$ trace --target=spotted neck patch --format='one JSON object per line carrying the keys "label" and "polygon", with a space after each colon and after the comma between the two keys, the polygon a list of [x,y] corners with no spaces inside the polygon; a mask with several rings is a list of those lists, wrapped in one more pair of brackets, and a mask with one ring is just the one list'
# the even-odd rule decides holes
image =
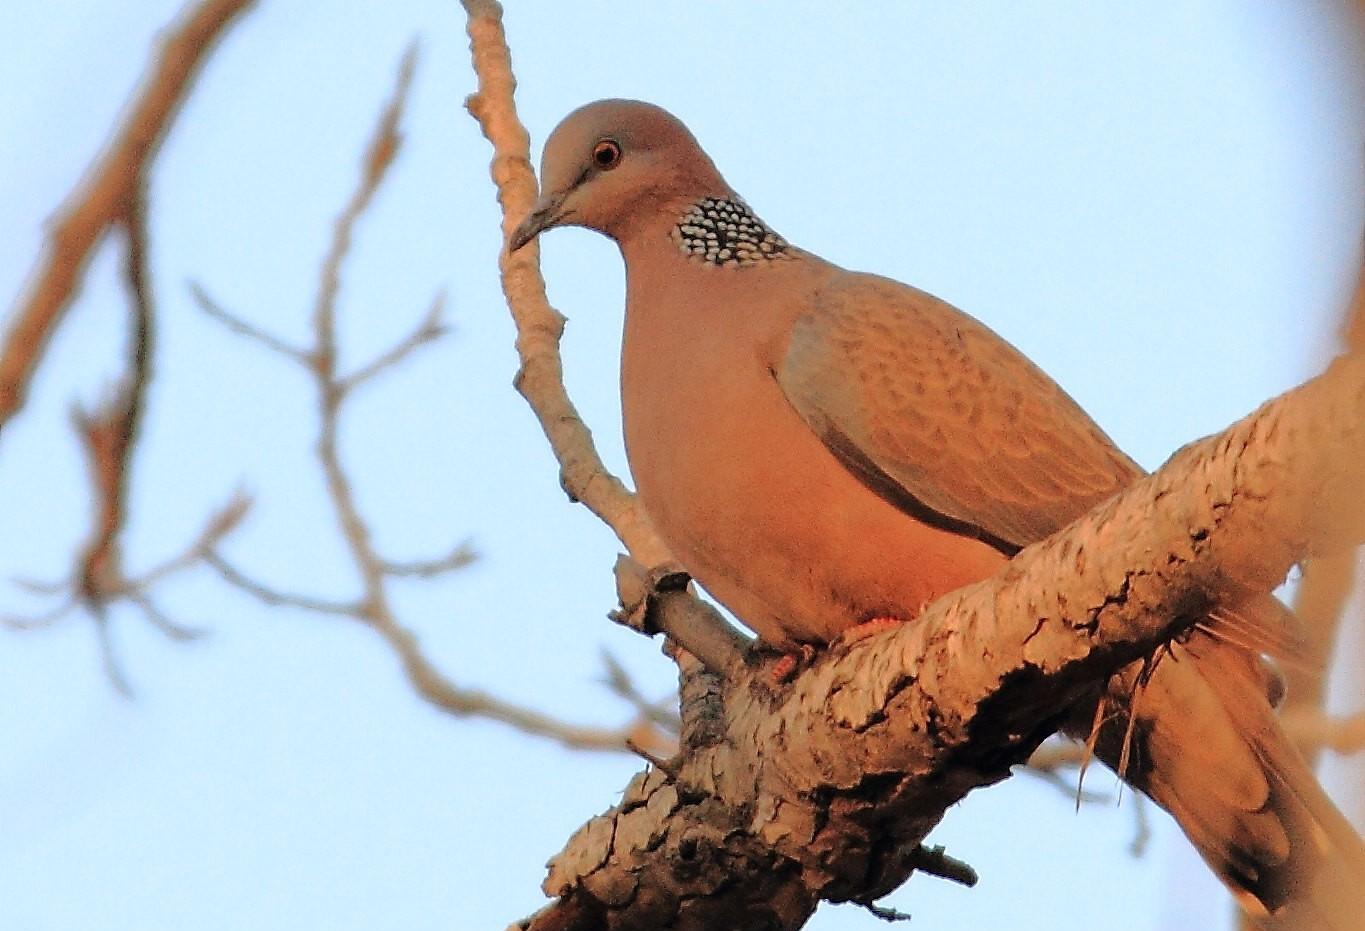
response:
{"label": "spotted neck patch", "polygon": [[679,219],[672,231],[673,239],[683,253],[711,264],[722,266],[744,266],[791,258],[789,243],[765,226],[744,202],[737,198],[705,198],[693,204]]}

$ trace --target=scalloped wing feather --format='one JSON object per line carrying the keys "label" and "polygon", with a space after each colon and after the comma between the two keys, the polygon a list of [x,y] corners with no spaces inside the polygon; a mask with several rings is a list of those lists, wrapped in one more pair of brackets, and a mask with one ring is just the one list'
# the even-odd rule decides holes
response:
{"label": "scalloped wing feather", "polygon": [[841,460],[885,497],[924,520],[938,516],[946,526],[977,536],[1009,554],[1057,530],[1143,474],[1068,394],[1020,352],[975,319],[925,292],[876,276],[849,273],[816,294],[813,309],[797,321],[777,378],[789,401]]}

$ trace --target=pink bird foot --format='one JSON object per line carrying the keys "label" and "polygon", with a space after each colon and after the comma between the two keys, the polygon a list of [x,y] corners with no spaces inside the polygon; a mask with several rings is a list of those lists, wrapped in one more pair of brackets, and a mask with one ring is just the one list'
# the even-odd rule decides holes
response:
{"label": "pink bird foot", "polygon": [[850,644],[886,630],[893,629],[907,622],[903,618],[892,616],[876,616],[847,629],[839,637],[845,644]]}
{"label": "pink bird foot", "polygon": [[771,678],[774,684],[784,684],[794,678],[797,672],[813,658],[816,652],[814,648],[806,644],[802,644],[796,652],[790,652],[781,654],[772,665],[770,671]]}

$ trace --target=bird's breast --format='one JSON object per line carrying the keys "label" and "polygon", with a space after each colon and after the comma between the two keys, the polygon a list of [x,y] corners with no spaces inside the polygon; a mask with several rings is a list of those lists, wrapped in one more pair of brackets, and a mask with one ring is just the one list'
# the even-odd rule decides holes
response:
{"label": "bird's breast", "polygon": [[875,616],[913,617],[931,599],[991,573],[1003,559],[983,544],[920,524],[869,490],[836,460],[790,405],[774,377],[791,331],[792,313],[774,295],[790,295],[804,284],[780,279],[768,268],[719,268],[683,261],[676,278],[653,281],[629,274],[621,379],[627,453],[640,499],[671,550],[696,579],[766,641],[779,646],[832,640],[844,629]]}

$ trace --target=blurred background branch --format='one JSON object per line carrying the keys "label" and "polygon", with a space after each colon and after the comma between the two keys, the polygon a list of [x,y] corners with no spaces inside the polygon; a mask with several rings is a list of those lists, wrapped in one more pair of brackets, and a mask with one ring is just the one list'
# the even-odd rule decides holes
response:
{"label": "blurred background branch", "polygon": [[[49,246],[32,273],[30,286],[11,313],[0,355],[0,436],[9,420],[22,407],[30,381],[51,336],[79,288],[81,277],[93,252],[108,229],[142,213],[146,179],[161,142],[191,90],[200,67],[224,31],[254,4],[256,0],[205,0],[174,25],[152,61],[147,76],[128,108],[128,115],[101,156],[92,165],[81,185],[72,193],[51,226]],[[145,243],[145,231],[128,235]]]}
{"label": "blurred background branch", "polygon": [[233,332],[304,368],[317,393],[319,430],[314,449],[338,528],[362,590],[351,599],[278,590],[226,558],[216,546],[206,558],[225,581],[267,605],[293,607],[325,615],[360,621],[377,633],[396,654],[411,686],[421,698],[440,710],[459,717],[480,717],[498,721],[522,732],[580,750],[625,751],[637,746],[662,753],[670,752],[673,737],[659,726],[669,719],[642,706],[621,669],[612,670],[611,689],[636,708],[635,719],[620,728],[582,726],[452,682],[424,652],[416,635],[398,619],[390,587],[394,578],[432,579],[465,568],[476,559],[470,544],[462,542],[435,559],[398,561],[383,555],[376,546],[371,526],[356,497],[354,483],[338,449],[342,413],[354,390],[397,368],[419,349],[449,332],[442,319],[444,295],[438,294],[416,326],[391,347],[346,375],[338,370],[337,304],[356,226],[373,201],[403,146],[401,125],[417,61],[417,45],[413,43],[401,59],[393,93],[380,114],[364,156],[359,182],[335,223],[322,269],[312,316],[312,346],[300,350],[222,307],[200,284],[190,286],[201,310]]}

